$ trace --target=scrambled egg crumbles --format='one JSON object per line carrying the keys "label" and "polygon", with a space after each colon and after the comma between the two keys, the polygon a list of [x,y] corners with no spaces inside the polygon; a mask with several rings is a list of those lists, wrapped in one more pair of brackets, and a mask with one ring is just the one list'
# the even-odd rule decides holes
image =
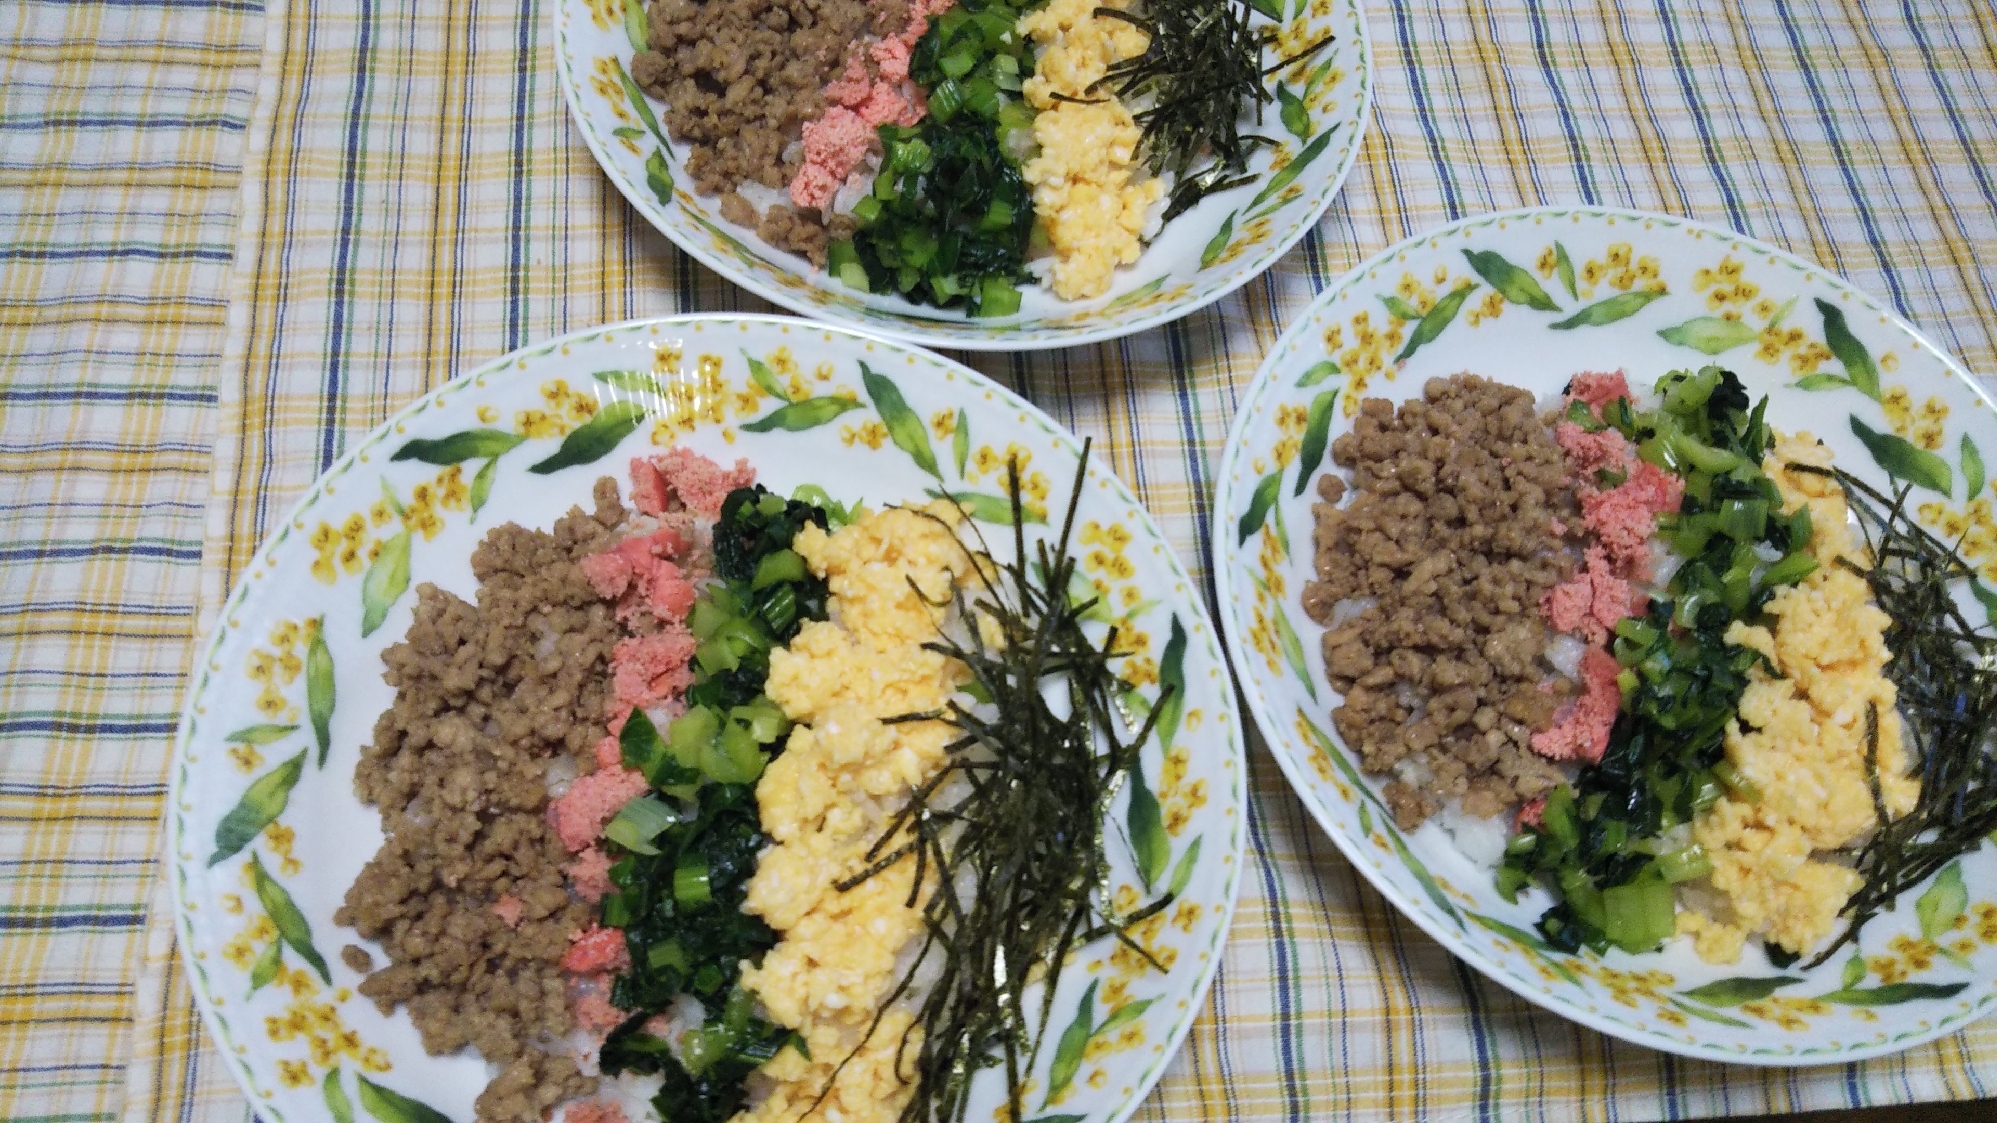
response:
{"label": "scrambled egg crumbles", "polygon": [[1755,668],[1725,740],[1726,759],[1759,791],[1755,801],[1728,794],[1695,822],[1692,835],[1713,861],[1712,886],[1729,903],[1731,916],[1680,910],[1677,931],[1693,936],[1697,954],[1709,962],[1734,962],[1751,935],[1799,954],[1830,933],[1839,912],[1862,881],[1850,866],[1812,856],[1856,844],[1878,825],[1866,773],[1868,704],[1878,710],[1878,762],[1882,799],[1890,817],[1904,815],[1918,799],[1919,781],[1909,776],[1894,686],[1881,672],[1890,656],[1883,637],[1890,618],[1874,604],[1865,580],[1836,562],[1839,557],[1870,564],[1851,536],[1842,489],[1828,477],[1785,469],[1791,463],[1829,468],[1832,453],[1806,432],[1779,439],[1763,465],[1781,491],[1785,513],[1809,504],[1813,530],[1810,548],[1820,567],[1800,583],[1777,593],[1766,607],[1772,626],[1731,625],[1726,640],[1761,652],[1776,669]]}
{"label": "scrambled egg crumbles", "polygon": [[1097,6],[1127,8],[1131,0],[1054,0],[1021,18],[1017,28],[1041,46],[1034,75],[1023,84],[1022,93],[1037,113],[1033,128],[1041,153],[1022,168],[1022,176],[1033,189],[1034,207],[1056,257],[1049,278],[1055,294],[1064,299],[1085,299],[1107,292],[1115,267],[1135,262],[1142,251],[1141,239],[1151,207],[1161,196],[1164,184],[1154,177],[1133,183],[1135,154],[1141,132],[1130,111],[1114,95],[1088,87],[1103,78],[1111,64],[1142,54],[1149,42],[1148,33],[1126,21],[1094,15]]}
{"label": "scrambled egg crumbles", "polygon": [[883,724],[883,718],[940,708],[970,675],[962,664],[921,647],[936,638],[954,589],[975,579],[971,561],[953,532],[962,515],[941,500],[924,510],[892,509],[870,514],[832,534],[807,526],[792,546],[830,586],[830,621],[807,623],[787,649],[773,651],[766,692],[797,725],[756,786],[762,827],[773,840],[750,883],[745,907],[780,933],[780,942],[741,978],[775,1022],[801,1032],[810,1054],[784,1049],[758,1071],[772,1086],[768,1096],[736,1118],[736,1123],[792,1123],[808,1117],[844,1123],[894,1123],[912,1092],[912,1072],[894,1072],[895,1055],[913,1019],[907,1010],[890,1010],[821,1100],[827,1082],[862,1037],[906,966],[899,956],[922,932],[921,902],[907,908],[915,864],[905,860],[843,894],[833,884],[868,867],[866,853],[911,791],[939,771],[954,730],[937,721]]}

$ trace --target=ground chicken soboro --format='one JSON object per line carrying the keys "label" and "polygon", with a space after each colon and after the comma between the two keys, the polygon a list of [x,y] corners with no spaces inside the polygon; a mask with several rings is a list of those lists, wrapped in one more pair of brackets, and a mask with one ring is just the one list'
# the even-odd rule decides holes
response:
{"label": "ground chicken soboro", "polygon": [[[386,680],[398,690],[395,704],[379,718],[354,776],[358,796],[381,810],[386,841],[349,890],[335,921],[379,942],[391,961],[358,986],[385,1012],[406,1004],[429,1052],[443,1055],[470,1045],[503,1069],[476,1102],[479,1120],[540,1123],[546,1111],[595,1087],[557,1042],[571,1025],[561,961],[573,935],[594,912],[569,894],[561,865],[569,856],[545,819],[550,765],[564,756],[591,761],[608,699],[610,653],[624,633],[575,562],[604,546],[625,517],[612,480],[598,481],[594,515],[573,509],[549,534],[510,524],[493,529],[471,558],[479,584],[476,606],[431,585],[419,586],[415,618],[405,641],[385,651]],[[351,946],[342,956],[350,966],[369,967],[366,954]]]}
{"label": "ground chicken soboro", "polygon": [[1364,399],[1353,429],[1332,443],[1334,462],[1353,471],[1356,495],[1343,509],[1344,481],[1328,474],[1318,484],[1323,501],[1314,507],[1316,579],[1303,592],[1303,606],[1312,619],[1328,628],[1321,641],[1329,680],[1345,697],[1332,716],[1337,729],[1369,772],[1394,775],[1384,792],[1398,826],[1411,830],[1454,797],[1471,816],[1490,816],[1551,789],[1562,776],[1529,748],[1531,733],[1548,726],[1562,698],[1541,688],[1552,675],[1542,660],[1551,636],[1539,609],[1541,598],[1567,577],[1572,564],[1563,553],[1558,521],[1572,517],[1562,454],[1526,392],[1466,374],[1428,382],[1423,398],[1395,407],[1384,399]]}

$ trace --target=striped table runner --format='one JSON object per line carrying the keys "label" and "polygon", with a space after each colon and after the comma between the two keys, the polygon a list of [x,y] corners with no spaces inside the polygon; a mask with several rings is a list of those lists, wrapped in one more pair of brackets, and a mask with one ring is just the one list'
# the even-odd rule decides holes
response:
{"label": "striped table runner", "polygon": [[[766,308],[697,266],[634,218],[575,138],[554,79],[546,8],[459,0],[14,2],[0,19],[0,457],[5,668],[0,687],[0,1118],[233,1123],[247,1112],[194,1016],[153,872],[168,739],[190,646],[271,521],[354,437],[452,373],[541,337],[635,315]],[[1238,393],[1283,322],[1347,266],[1407,234],[1464,214],[1541,202],[1640,206],[1725,224],[1819,261],[1891,304],[1979,373],[1997,367],[1997,14],[1982,4],[1940,17],[1917,5],[1791,0],[1756,6],[1525,0],[1392,0],[1369,9],[1378,68],[1376,112],[1359,165],[1317,232],[1261,280],[1180,324],[1095,348],[970,360],[1088,435],[1151,507],[1189,565],[1204,573],[1212,470]],[[1309,821],[1260,746],[1252,748],[1251,866],[1211,1006],[1140,1119],[1649,1119],[1997,1094],[1997,1022],[1879,1062],[1797,1072],[1718,1067],[1622,1045],[1538,1011],[1459,965],[1375,895]]]}

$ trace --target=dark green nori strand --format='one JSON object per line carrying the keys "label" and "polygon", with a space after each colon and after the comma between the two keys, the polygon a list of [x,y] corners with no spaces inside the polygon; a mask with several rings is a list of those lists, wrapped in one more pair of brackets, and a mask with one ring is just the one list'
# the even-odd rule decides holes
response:
{"label": "dark green nori strand", "polygon": [[[994,703],[975,712],[956,699],[941,718],[959,732],[943,769],[915,793],[869,851],[875,866],[841,884],[844,890],[912,855],[918,864],[912,892],[934,887],[924,909],[928,932],[916,962],[881,1008],[889,1007],[912,988],[918,967],[934,953],[941,968],[916,1017],[923,1038],[914,1050],[915,1090],[901,1123],[964,1123],[972,1077],[981,1068],[1004,1064],[1013,1121],[1026,1118],[1021,1087],[1047,1025],[1063,963],[1072,950],[1101,935],[1113,935],[1148,959],[1126,932],[1127,926],[1170,905],[1169,894],[1129,917],[1105,916],[1100,899],[1111,880],[1102,824],[1152,727],[1149,718],[1126,740],[1117,700],[1127,687],[1109,667],[1119,653],[1089,640],[1082,623],[1094,600],[1071,603],[1066,593],[1076,565],[1067,548],[1084,475],[1080,466],[1057,546],[1026,549],[1016,464],[1008,469],[1017,559],[993,578],[980,568],[985,586],[975,599],[957,598],[965,622],[982,613],[1001,629],[1004,646],[987,648],[977,627],[967,625],[968,645],[944,637],[927,646],[964,663]],[[1070,714],[1057,716],[1041,692],[1048,677],[1065,678]],[[1046,987],[1039,1011],[1028,1010],[1023,991],[1036,979]],[[968,785],[970,792],[943,806],[936,797],[952,780]],[[957,894],[960,876],[972,885],[967,898]]]}
{"label": "dark green nori strand", "polygon": [[1865,880],[1843,910],[1850,923],[1809,965],[1816,967],[1857,937],[1868,920],[1961,855],[1975,849],[1997,826],[1997,633],[1970,625],[1954,596],[1953,585],[1977,577],[1958,552],[1921,527],[1906,507],[1910,486],[1902,483],[1889,497],[1841,469],[1834,473],[1859,524],[1875,564],[1863,573],[1879,607],[1891,618],[1884,637],[1891,656],[1884,673],[1896,685],[1902,724],[1922,785],[1914,808],[1906,815],[1888,822],[1877,782],[1877,709],[1868,714],[1868,778],[1882,825],[1858,855],[1857,870]]}
{"label": "dark green nori strand", "polygon": [[[1167,222],[1209,194],[1246,183],[1247,160],[1255,147],[1275,143],[1268,138],[1240,131],[1240,120],[1251,107],[1259,127],[1263,106],[1276,100],[1264,81],[1265,76],[1311,56],[1332,40],[1330,35],[1265,69],[1262,49],[1275,37],[1272,28],[1250,26],[1251,7],[1232,0],[1148,0],[1141,14],[1099,6],[1094,15],[1126,21],[1144,29],[1151,38],[1144,53],[1111,65],[1105,77],[1090,89],[1108,87],[1127,103],[1151,102],[1133,115],[1142,130],[1138,156],[1155,172],[1176,174],[1178,182],[1164,218]],[[1196,173],[1192,166],[1205,155],[1211,163]]]}

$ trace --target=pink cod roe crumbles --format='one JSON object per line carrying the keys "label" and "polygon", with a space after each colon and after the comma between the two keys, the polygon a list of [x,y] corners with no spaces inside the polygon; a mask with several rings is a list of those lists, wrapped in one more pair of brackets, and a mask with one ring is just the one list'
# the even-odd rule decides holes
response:
{"label": "pink cod roe crumbles", "polygon": [[[901,32],[864,46],[856,45],[848,54],[843,74],[822,89],[828,108],[819,119],[805,124],[802,129],[803,163],[790,184],[791,199],[799,207],[829,209],[843,184],[856,175],[875,145],[879,125],[911,126],[920,122],[927,111],[923,91],[909,82],[909,59],[915,44],[927,30],[930,18],[949,9],[955,0],[913,0],[907,6],[907,23]],[[877,0],[874,5],[877,16],[886,5]]]}
{"label": "pink cod roe crumbles", "polygon": [[[611,649],[607,733],[593,748],[596,770],[575,780],[547,809],[548,822],[575,859],[562,868],[575,896],[594,905],[612,890],[609,857],[601,845],[604,827],[632,799],[648,793],[651,786],[643,774],[623,766],[619,735],[635,708],[670,716],[694,678],[690,663],[697,643],[683,623],[697,596],[695,581],[708,571],[701,521],[713,522],[730,492],[754,483],[755,471],[742,459],[729,469],[689,449],[675,447],[664,454],[630,460],[630,499],[638,514],[625,538],[577,561],[593,592],[616,605],[615,615],[628,634]],[[571,1014],[576,1025],[600,1038],[628,1016],[608,999],[612,976],[630,965],[623,931],[592,925],[576,934],[560,966],[567,975]],[[578,1123],[624,1123],[621,1109],[592,1102],[571,1106],[569,1119]]]}
{"label": "pink cod roe crumbles", "polygon": [[[1554,726],[1532,738],[1532,749],[1552,759],[1599,760],[1605,749],[1621,699],[1615,679],[1621,668],[1602,646],[1620,620],[1645,612],[1648,597],[1634,585],[1650,577],[1652,557],[1650,547],[1660,513],[1676,512],[1682,500],[1683,480],[1636,457],[1628,441],[1613,428],[1591,433],[1573,421],[1561,421],[1554,434],[1561,447],[1582,508],[1584,534],[1588,540],[1582,570],[1541,597],[1541,609],[1555,631],[1579,637],[1591,646],[1581,665],[1583,696],[1557,713]],[[1564,402],[1583,402],[1598,420],[1605,406],[1630,394],[1625,376],[1620,374],[1583,373],[1571,380]],[[1617,486],[1602,488],[1598,471],[1625,477]]]}

